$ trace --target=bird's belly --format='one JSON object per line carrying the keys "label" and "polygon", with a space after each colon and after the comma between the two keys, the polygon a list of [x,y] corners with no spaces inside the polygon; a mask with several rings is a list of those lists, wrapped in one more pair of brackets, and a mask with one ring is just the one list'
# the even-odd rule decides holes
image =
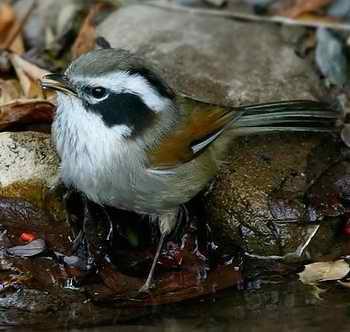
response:
{"label": "bird's belly", "polygon": [[134,211],[139,213],[150,214],[157,213],[165,208],[159,195],[167,190],[162,177],[158,177],[148,173],[144,166],[129,152],[122,155],[120,151],[118,156],[111,157],[110,153],[107,149],[105,154],[101,151],[94,153],[95,149],[88,145],[84,147],[80,147],[77,143],[74,150],[65,148],[61,153],[61,166],[60,171],[62,180],[66,186],[70,186],[85,194],[91,200],[99,204],[104,204],[127,210]]}
{"label": "bird's belly", "polygon": [[63,181],[67,186],[71,186],[82,192],[91,200],[99,204],[105,204],[129,210],[136,210],[136,203],[137,183],[135,173],[142,171],[141,167],[134,166],[129,168],[127,167],[125,157],[123,163],[116,160],[111,160],[107,155],[105,158],[89,156],[85,154],[80,153],[75,155],[63,155],[61,163],[61,177]]}
{"label": "bird's belly", "polygon": [[203,172],[190,164],[177,169],[173,172],[152,171],[140,166],[136,167],[135,166],[129,167],[123,163],[115,164],[93,162],[80,155],[77,159],[62,159],[61,173],[64,181],[67,185],[71,185],[88,196],[88,198],[97,203],[111,206],[143,214],[157,214],[173,210],[181,204],[185,203],[198,193],[205,185],[214,173]]}

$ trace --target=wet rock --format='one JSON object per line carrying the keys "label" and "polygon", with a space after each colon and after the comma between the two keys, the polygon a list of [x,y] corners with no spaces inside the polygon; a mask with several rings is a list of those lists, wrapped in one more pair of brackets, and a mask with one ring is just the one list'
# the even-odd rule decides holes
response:
{"label": "wet rock", "polygon": [[1,326],[5,327],[23,326],[30,327],[35,330],[42,329],[62,328],[68,326],[71,328],[78,327],[119,323],[134,319],[143,316],[152,310],[144,307],[128,309],[116,306],[110,303],[107,305],[100,304],[96,305],[86,298],[83,293],[75,291],[57,291],[51,289],[50,292],[33,289],[20,288],[16,290],[10,289],[2,292],[0,300],[0,307],[3,313],[0,319]]}
{"label": "wet rock", "polygon": [[[280,259],[284,258],[297,259],[311,253],[314,258],[330,252],[337,242],[339,219],[327,219],[342,214],[340,198],[334,201],[333,194],[340,191],[336,187],[346,173],[343,168],[336,176],[326,170],[334,168],[339,155],[338,143],[330,137],[317,135],[300,135],[286,134],[240,139],[233,144],[231,151],[239,151],[228,156],[228,162],[218,175],[210,193],[205,196],[204,204],[218,238],[226,239],[226,244],[237,243],[251,256],[273,256]],[[320,228],[319,222],[324,223]]]}
{"label": "wet rock", "polygon": [[37,290],[27,289],[19,289],[19,290],[1,298],[0,301],[0,307],[9,309],[14,308],[24,310],[31,312],[41,312],[49,310],[57,310],[61,304],[59,299],[50,296],[50,302],[44,297],[44,293]]}
{"label": "wet rock", "polygon": [[[278,26],[265,24],[245,23],[234,20],[227,20],[217,17],[190,14],[180,11],[169,11],[144,4],[125,7],[110,15],[98,28],[98,33],[103,36],[116,48],[125,48],[136,52],[143,56],[156,66],[161,68],[163,76],[175,90],[216,103],[223,104],[237,105],[243,103],[250,103],[286,99],[318,98],[322,93],[317,76],[306,62],[298,57],[295,53],[293,47],[285,42]],[[135,30],[134,26],[141,26],[144,28]]]}
{"label": "wet rock", "polygon": [[2,132],[0,136],[0,195],[7,197],[16,197],[27,201],[33,204],[37,207],[48,211],[58,219],[62,221],[64,212],[59,198],[53,189],[58,180],[58,158],[51,144],[51,140],[49,135],[43,133],[33,132]]}

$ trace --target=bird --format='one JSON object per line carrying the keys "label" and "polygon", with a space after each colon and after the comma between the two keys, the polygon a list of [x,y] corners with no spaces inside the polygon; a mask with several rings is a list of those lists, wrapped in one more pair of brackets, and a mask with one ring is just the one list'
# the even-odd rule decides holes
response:
{"label": "bird", "polygon": [[148,292],[153,286],[153,276],[165,239],[173,230],[182,214],[181,207],[204,189],[210,180],[214,178],[228,153],[242,153],[238,151],[230,151],[230,142],[235,138],[241,136],[282,132],[334,132],[337,115],[336,108],[327,103],[310,100],[292,100],[233,107],[223,106],[190,97],[175,91],[164,80],[158,69],[148,63],[143,57],[124,49],[103,48],[90,51],[75,59],[62,74],[56,73],[47,74],[41,80],[43,89],[54,89],[57,93],[57,108],[52,127],[53,142],[60,158],[60,177],[64,184],[81,192],[90,200],[101,205],[132,211],[148,217],[159,225],[160,239],[147,279],[139,291]]}

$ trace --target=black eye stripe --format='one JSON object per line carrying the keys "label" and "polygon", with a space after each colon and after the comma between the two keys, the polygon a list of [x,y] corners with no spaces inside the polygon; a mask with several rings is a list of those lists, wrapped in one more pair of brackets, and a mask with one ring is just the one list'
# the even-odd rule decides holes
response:
{"label": "black eye stripe", "polygon": [[104,122],[109,128],[115,125],[125,125],[132,129],[134,133],[140,133],[153,122],[156,115],[143,101],[139,96],[131,93],[116,93],[110,92],[108,97],[94,104],[89,104],[86,100],[83,105],[90,111],[94,112],[101,115]]}

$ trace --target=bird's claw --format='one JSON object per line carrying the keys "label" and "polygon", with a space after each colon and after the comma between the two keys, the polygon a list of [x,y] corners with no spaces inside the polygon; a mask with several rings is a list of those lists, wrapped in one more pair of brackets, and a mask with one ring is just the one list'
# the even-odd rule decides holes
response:
{"label": "bird's claw", "polygon": [[151,289],[152,289],[154,285],[151,282],[151,280],[147,280],[144,284],[139,290],[138,292],[141,293],[147,293],[147,294],[151,293]]}

